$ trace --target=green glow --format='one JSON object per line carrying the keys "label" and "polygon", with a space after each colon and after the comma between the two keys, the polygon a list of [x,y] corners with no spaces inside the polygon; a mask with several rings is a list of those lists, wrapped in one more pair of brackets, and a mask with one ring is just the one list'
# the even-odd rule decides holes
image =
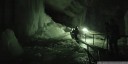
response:
{"label": "green glow", "polygon": [[88,33],[89,31],[87,28],[83,28],[82,30],[84,33]]}
{"label": "green glow", "polygon": [[81,42],[80,46],[86,49],[87,49],[87,45],[86,45],[82,43]]}
{"label": "green glow", "polygon": [[85,32],[89,32],[87,28],[85,28],[81,29]]}
{"label": "green glow", "polygon": [[90,34],[90,32],[86,27],[82,27],[81,30],[82,34]]}

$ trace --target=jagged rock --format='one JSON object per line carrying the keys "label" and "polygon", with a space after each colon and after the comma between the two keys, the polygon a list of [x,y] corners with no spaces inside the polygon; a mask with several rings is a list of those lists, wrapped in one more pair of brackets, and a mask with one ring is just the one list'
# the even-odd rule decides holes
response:
{"label": "jagged rock", "polygon": [[20,45],[14,33],[11,29],[9,29],[5,30],[2,34],[2,36],[3,48],[7,53],[8,55],[15,56],[15,57],[20,56],[23,52],[22,46]]}

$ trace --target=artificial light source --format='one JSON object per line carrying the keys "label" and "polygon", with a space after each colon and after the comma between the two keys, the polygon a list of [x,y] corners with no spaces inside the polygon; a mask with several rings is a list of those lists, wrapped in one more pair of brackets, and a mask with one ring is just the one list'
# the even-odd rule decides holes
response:
{"label": "artificial light source", "polygon": [[84,34],[88,33],[90,31],[86,28],[83,28],[82,30]]}

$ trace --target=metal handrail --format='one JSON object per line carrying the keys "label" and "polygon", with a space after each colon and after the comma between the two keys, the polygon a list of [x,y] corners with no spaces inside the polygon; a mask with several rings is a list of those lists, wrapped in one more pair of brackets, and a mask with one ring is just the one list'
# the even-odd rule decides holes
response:
{"label": "metal handrail", "polygon": [[[108,38],[107,39],[108,34],[90,34],[93,35],[93,45],[95,45],[95,36],[98,35],[104,35],[104,40],[102,48],[104,47],[105,42],[108,43]],[[90,61],[93,59],[94,60],[95,59],[96,60],[91,54],[88,48],[90,48],[88,47],[92,48],[92,46],[86,43],[85,44],[87,45],[87,49],[90,54],[88,56],[92,58]],[[98,58],[97,60],[101,60],[100,57],[99,51],[97,51],[98,56],[97,54]],[[120,35],[120,37],[128,38],[128,35]],[[108,48],[108,44],[107,45],[107,50]],[[85,37],[85,39],[86,39],[86,38]]]}
{"label": "metal handrail", "polygon": [[[88,56],[92,58],[94,60],[96,61],[96,59],[92,56],[89,50],[89,47],[93,49],[91,45],[90,45],[85,42],[84,44],[88,45],[87,46],[87,50],[89,55]],[[95,36],[96,35],[105,35],[106,37],[106,34],[90,34],[93,35],[93,45],[95,45],[95,38],[94,40]],[[98,59],[97,60],[100,60],[100,55],[98,50],[97,53]],[[103,44],[102,48],[104,46]],[[92,59],[89,60],[90,62],[91,60]],[[86,39],[86,38],[85,37],[85,39]],[[105,37],[105,39],[106,39],[106,38]],[[105,41],[104,42],[105,44]]]}

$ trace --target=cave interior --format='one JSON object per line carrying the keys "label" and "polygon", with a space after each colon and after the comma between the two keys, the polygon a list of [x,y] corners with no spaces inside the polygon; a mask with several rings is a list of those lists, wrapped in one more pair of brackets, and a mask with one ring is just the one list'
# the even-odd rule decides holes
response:
{"label": "cave interior", "polygon": [[126,0],[0,0],[0,33],[0,63],[3,64],[12,64],[10,63],[17,64],[95,64],[101,61],[128,61],[128,28],[128,1]]}

